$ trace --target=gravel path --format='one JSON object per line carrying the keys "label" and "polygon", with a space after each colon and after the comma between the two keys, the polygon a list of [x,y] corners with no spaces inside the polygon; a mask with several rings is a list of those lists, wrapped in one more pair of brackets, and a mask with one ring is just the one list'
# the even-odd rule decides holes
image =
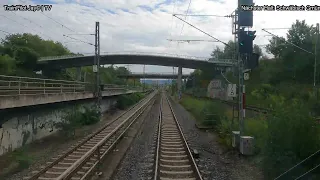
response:
{"label": "gravel path", "polygon": [[218,143],[218,137],[212,133],[202,131],[195,127],[195,121],[193,117],[179,104],[172,101],[172,105],[187,141],[191,149],[197,149],[200,154],[200,158],[196,161],[198,165],[200,171],[204,179],[213,180],[251,180],[262,180],[263,178],[260,171],[251,164],[244,159],[239,156],[237,152],[233,151],[229,151],[222,145]]}
{"label": "gravel path", "polygon": [[112,180],[146,180],[152,177],[151,173],[153,165],[154,151],[155,151],[154,147],[156,135],[157,125],[158,127],[159,103],[159,97],[155,103],[150,112],[146,117],[145,121],[142,127],[140,135],[137,135],[132,144],[132,145],[126,154],[118,168],[118,169],[114,174]]}

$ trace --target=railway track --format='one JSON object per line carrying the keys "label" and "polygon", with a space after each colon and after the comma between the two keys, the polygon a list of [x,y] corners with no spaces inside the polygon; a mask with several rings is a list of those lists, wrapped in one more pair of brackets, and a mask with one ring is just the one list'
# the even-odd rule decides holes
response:
{"label": "railway track", "polygon": [[167,98],[165,94],[163,94],[161,100],[158,131],[157,138],[157,143],[155,155],[154,172],[154,180],[202,180],[202,178],[185,138],[183,134],[180,126],[172,109],[170,102]]}
{"label": "railway track", "polygon": [[[216,101],[218,101],[231,106],[236,106],[234,107],[238,108],[238,102],[232,101],[228,101],[217,99],[215,99],[203,96],[195,96],[191,94],[187,93],[188,96],[197,97],[195,98],[202,99]],[[261,113],[267,114],[269,112],[273,112],[273,110],[271,109],[263,108],[255,106],[250,105],[246,105],[246,109],[249,110]]]}
{"label": "railway track", "polygon": [[26,177],[23,179],[36,180],[81,180],[88,179],[99,166],[102,160],[108,152],[110,152],[118,141],[135,121],[154,100],[157,92],[153,92],[138,103],[103,127],[96,132],[90,135],[83,140],[79,142],[79,144],[73,147],[58,157],[52,159],[52,161],[46,163],[44,167],[38,171],[33,173],[31,177]]}

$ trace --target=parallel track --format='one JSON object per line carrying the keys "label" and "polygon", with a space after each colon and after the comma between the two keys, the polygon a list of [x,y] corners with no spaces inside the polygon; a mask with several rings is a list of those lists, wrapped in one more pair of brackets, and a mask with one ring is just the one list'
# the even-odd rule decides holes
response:
{"label": "parallel track", "polygon": [[[212,98],[203,96],[195,96],[189,93],[187,93],[187,95],[198,98],[199,99],[203,99],[207,100],[218,101],[231,106],[236,106],[234,107],[238,108],[238,102],[232,101],[228,101],[217,99]],[[255,106],[250,105],[246,105],[246,109],[249,110],[257,112],[266,114],[270,112],[274,112],[273,111],[272,109],[263,108]]]}
{"label": "parallel track", "polygon": [[177,120],[170,103],[165,94],[162,95],[160,108],[159,123],[157,141],[156,153],[154,166],[154,180],[202,180],[200,173],[189,148],[180,126]]}
{"label": "parallel track", "polygon": [[71,148],[70,150],[56,158],[53,158],[51,162],[47,162],[47,166],[36,172],[31,177],[27,177],[23,179],[36,180],[68,180],[66,179],[79,180],[88,179],[92,174],[96,168],[100,165],[101,161],[106,154],[110,151],[127,130],[134,122],[154,100],[154,98],[157,92],[153,92],[134,106],[111,122],[106,125],[96,132],[91,135],[87,137],[76,146]]}

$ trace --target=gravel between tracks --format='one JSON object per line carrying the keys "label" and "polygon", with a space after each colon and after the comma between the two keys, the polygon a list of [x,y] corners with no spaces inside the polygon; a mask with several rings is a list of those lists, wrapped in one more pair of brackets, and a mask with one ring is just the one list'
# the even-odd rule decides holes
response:
{"label": "gravel between tracks", "polygon": [[[206,180],[263,180],[263,176],[261,175],[261,171],[244,159],[240,157],[237,152],[229,151],[217,142],[218,138],[214,134],[202,131],[196,128],[194,118],[179,104],[171,101],[174,110],[185,136],[190,148],[199,150],[200,158],[195,160],[197,163],[202,176]],[[132,143],[132,145],[126,154],[114,175],[112,180],[150,180],[152,176],[151,172],[152,172],[154,154],[155,150],[154,148],[158,122],[157,123],[158,118],[159,106],[154,106],[147,118],[144,125],[142,127],[142,134],[136,137]]]}
{"label": "gravel between tracks", "polygon": [[158,98],[155,103],[150,112],[146,117],[145,121],[141,128],[141,133],[134,139],[130,148],[127,152],[117,170],[114,174],[112,180],[143,180],[150,179],[151,175],[149,170],[152,170],[152,163],[155,149],[153,147],[156,135],[156,130],[158,125],[159,105],[160,99]]}
{"label": "gravel between tracks", "polygon": [[263,180],[263,177],[261,171],[253,165],[248,162],[243,158],[240,157],[237,152],[231,151],[226,150],[222,145],[218,143],[218,137],[212,133],[205,132],[200,130],[195,127],[195,122],[194,118],[190,115],[188,111],[184,109],[181,105],[171,100],[174,111],[179,122],[181,126],[182,130],[191,149],[197,149],[200,154],[200,158],[196,160],[200,171],[204,179],[213,180]]}

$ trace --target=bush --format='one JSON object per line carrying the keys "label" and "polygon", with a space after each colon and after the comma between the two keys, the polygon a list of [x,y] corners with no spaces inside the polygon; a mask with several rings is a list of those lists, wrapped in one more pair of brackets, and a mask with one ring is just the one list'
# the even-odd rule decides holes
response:
{"label": "bush", "polygon": [[89,125],[97,123],[99,121],[100,113],[98,109],[94,106],[91,107],[91,108],[84,106],[84,112],[82,114],[82,118],[79,119],[80,126],[81,125]]}
{"label": "bush", "polygon": [[[297,100],[290,100],[281,106],[277,106],[275,112],[268,118],[268,129],[266,139],[263,165],[268,179],[280,174],[293,166],[297,163],[318,150],[319,148],[319,129],[313,117],[310,116],[309,110],[305,104]],[[296,168],[288,178],[291,179],[297,174],[301,174],[306,166],[302,167]]]}
{"label": "bush", "polygon": [[136,93],[128,95],[123,95],[118,98],[117,104],[117,108],[122,109],[122,110],[140,101],[144,96],[144,94],[140,93]]}
{"label": "bush", "polygon": [[261,117],[250,118],[246,118],[245,121],[245,135],[253,136],[255,141],[255,147],[254,152],[257,154],[261,152],[265,147],[267,134],[268,127],[268,123],[266,118],[263,116],[259,116]]}
{"label": "bush", "polygon": [[76,135],[75,134],[75,129],[82,126],[94,124],[98,122],[100,118],[100,113],[96,106],[87,107],[85,106],[81,107],[77,106],[79,107],[75,107],[70,110],[65,111],[63,115],[62,114],[61,122],[56,123],[55,126],[58,129],[68,137]]}
{"label": "bush", "polygon": [[[260,163],[265,173],[266,179],[272,179],[284,172],[315,152],[320,148],[320,129],[310,112],[309,105],[300,100],[296,99],[287,100],[282,96],[274,95],[270,95],[269,102],[273,104],[274,112],[267,115],[263,115],[253,118],[246,118],[245,123],[245,135],[253,136],[255,139],[255,153],[260,155],[262,160]],[[202,124],[213,126],[224,144],[231,146],[231,132],[238,129],[239,126],[236,120],[233,125],[227,114],[227,110],[222,103],[205,100],[201,100],[189,97],[184,97],[180,103]],[[288,174],[284,179],[294,179],[308,170],[314,167],[318,164],[320,159],[320,153],[317,157],[313,158],[309,161],[298,167]],[[214,114],[219,117],[208,116],[205,114]],[[317,108],[319,103],[314,102],[314,107]],[[212,121],[204,121],[206,120],[214,120]]]}
{"label": "bush", "polygon": [[223,105],[219,102],[217,102],[209,100],[201,100],[186,96],[180,102],[195,118],[199,123],[203,125],[208,127],[212,127],[214,130],[218,132],[219,136],[223,142],[224,143],[228,145],[231,145],[231,132],[238,129],[238,123],[235,121],[233,125],[231,119],[226,115],[227,113],[227,109],[225,105]]}

